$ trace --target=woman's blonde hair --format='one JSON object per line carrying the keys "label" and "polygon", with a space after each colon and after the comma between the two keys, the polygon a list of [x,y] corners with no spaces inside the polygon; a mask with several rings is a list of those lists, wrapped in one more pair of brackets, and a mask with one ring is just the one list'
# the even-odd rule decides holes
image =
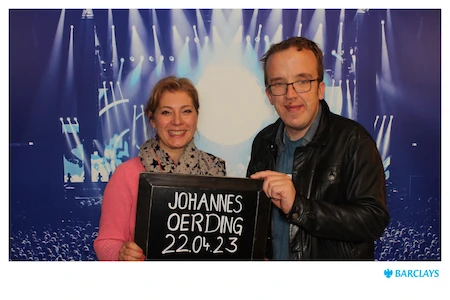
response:
{"label": "woman's blonde hair", "polygon": [[199,102],[198,93],[194,85],[189,79],[185,78],[179,78],[175,76],[168,76],[158,81],[153,88],[149,99],[147,103],[144,111],[147,116],[151,117],[159,105],[160,103],[161,97],[165,91],[174,92],[183,91],[187,93],[193,101],[194,108],[198,114],[199,110]]}

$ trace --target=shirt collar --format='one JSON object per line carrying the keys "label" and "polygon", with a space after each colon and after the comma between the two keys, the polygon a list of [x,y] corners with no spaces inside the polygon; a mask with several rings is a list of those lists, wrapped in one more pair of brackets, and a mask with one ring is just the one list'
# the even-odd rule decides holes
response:
{"label": "shirt collar", "polygon": [[[308,130],[302,139],[304,140],[303,145],[303,146],[309,144],[307,143],[311,142],[315,135],[319,126],[321,116],[322,112],[322,105],[319,105],[318,113],[317,114],[313,122]],[[275,141],[278,147],[280,147],[284,148],[285,140],[285,127],[283,122],[281,122],[279,127],[278,128],[276,136]]]}
{"label": "shirt collar", "polygon": [[322,105],[319,104],[319,109],[317,114],[312,124],[308,130],[303,138],[305,141],[304,145],[305,145],[312,141],[316,133],[319,126],[321,114],[322,114]]}

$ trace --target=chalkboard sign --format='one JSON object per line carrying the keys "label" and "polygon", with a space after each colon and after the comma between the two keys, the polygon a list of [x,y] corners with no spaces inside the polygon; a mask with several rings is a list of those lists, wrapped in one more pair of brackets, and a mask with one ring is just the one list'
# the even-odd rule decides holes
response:
{"label": "chalkboard sign", "polygon": [[262,181],[248,178],[216,177],[165,173],[140,173],[135,232],[135,242],[144,250],[147,260],[261,260],[265,258],[266,243],[269,226],[270,206],[270,201],[262,190]]}

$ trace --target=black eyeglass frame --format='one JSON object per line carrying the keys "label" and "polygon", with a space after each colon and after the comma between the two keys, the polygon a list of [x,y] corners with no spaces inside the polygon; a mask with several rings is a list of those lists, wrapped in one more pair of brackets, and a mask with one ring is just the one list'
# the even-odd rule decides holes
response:
{"label": "black eyeglass frame", "polygon": [[[271,85],[267,85],[266,87],[273,96],[282,96],[287,94],[289,84],[290,86],[291,84],[295,92],[300,93],[305,93],[310,91],[312,87],[312,82],[316,81],[319,79],[317,78],[315,79],[303,79],[299,80],[289,83],[283,83],[285,86],[285,92],[281,94],[274,94],[272,91],[272,86],[279,84],[281,83],[276,83]],[[309,89],[305,91],[297,91],[295,87],[294,88],[294,84],[302,81],[308,81],[309,83]]]}

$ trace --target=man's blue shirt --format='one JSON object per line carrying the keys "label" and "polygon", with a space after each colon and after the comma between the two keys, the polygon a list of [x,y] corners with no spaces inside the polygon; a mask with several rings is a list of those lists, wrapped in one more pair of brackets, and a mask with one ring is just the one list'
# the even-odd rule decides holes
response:
{"label": "man's blue shirt", "polygon": [[[284,124],[282,123],[277,132],[276,141],[278,148],[278,157],[276,167],[276,171],[288,174],[292,174],[293,164],[295,149],[307,145],[313,138],[317,130],[322,112],[321,110],[321,106],[319,106],[319,111],[310,127],[304,137],[296,141],[291,141],[286,132]],[[286,219],[286,214],[276,207],[272,205],[272,236],[273,258],[275,260],[289,260],[289,225]]]}

